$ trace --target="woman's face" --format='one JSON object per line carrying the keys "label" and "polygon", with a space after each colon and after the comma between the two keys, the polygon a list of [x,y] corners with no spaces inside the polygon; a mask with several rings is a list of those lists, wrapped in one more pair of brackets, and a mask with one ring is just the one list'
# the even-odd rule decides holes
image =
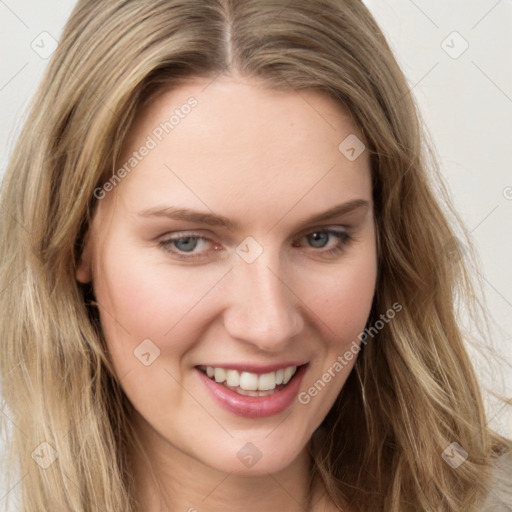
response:
{"label": "woman's face", "polygon": [[160,454],[173,454],[224,472],[261,474],[285,468],[300,454],[334,402],[354,364],[357,348],[370,311],[376,280],[376,251],[369,159],[357,127],[337,104],[315,92],[274,92],[250,81],[220,78],[212,82],[198,80],[157,96],[137,117],[118,167],[121,171],[94,195],[100,197],[77,275],[79,282],[92,281],[110,357],[125,393],[137,411],[137,427],[145,442]]}

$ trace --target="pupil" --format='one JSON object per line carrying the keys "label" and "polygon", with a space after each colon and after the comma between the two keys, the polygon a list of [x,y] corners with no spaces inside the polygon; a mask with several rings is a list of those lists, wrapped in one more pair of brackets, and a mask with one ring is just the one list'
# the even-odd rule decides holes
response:
{"label": "pupil", "polygon": [[317,232],[310,235],[310,240],[313,246],[318,248],[319,247],[324,247],[328,237],[328,233]]}
{"label": "pupil", "polygon": [[[184,252],[188,252],[193,250],[197,244],[197,239],[193,237],[186,237],[188,238],[183,238],[179,240],[175,241],[176,246],[179,250]],[[181,247],[177,246],[181,244]]]}

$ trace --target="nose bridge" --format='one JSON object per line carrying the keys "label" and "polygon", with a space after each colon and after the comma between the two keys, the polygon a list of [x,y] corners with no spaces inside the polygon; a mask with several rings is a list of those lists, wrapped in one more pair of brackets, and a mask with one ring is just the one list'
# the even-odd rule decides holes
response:
{"label": "nose bridge", "polygon": [[281,275],[278,258],[271,257],[270,251],[264,251],[253,263],[248,263],[241,258],[236,263],[231,276],[231,289],[233,300],[225,321],[225,325],[231,336],[251,343],[265,350],[280,350],[290,339],[301,331],[303,327],[303,319],[297,307],[297,299],[290,289],[291,285],[286,281],[286,277]]}

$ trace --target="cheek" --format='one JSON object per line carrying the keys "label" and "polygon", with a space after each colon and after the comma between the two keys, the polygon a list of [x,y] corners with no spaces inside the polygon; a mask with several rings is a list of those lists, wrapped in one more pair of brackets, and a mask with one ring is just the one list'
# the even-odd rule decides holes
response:
{"label": "cheek", "polygon": [[347,261],[329,280],[317,281],[316,285],[320,291],[314,295],[310,294],[308,302],[314,314],[320,338],[316,353],[317,357],[309,373],[297,398],[298,403],[305,408],[310,419],[310,429],[316,428],[320,420],[325,417],[333,405],[356,362],[360,348],[360,334],[364,329],[369,316],[374,296],[377,272],[375,254],[371,250],[366,253]]}
{"label": "cheek", "polygon": [[192,320],[201,310],[201,302],[221,278],[224,272],[218,269],[213,271],[190,266],[166,265],[161,259],[154,261],[142,255],[138,250],[115,251],[106,244],[98,260],[103,262],[95,268],[94,278],[96,299],[99,305],[102,326],[110,352],[117,367],[126,370],[132,367],[135,361],[133,352],[144,340],[148,339],[168,355],[180,355],[196,338],[192,332],[200,327],[198,322]]}
{"label": "cheek", "polygon": [[302,282],[301,292],[309,309],[314,312],[318,319],[317,324],[323,331],[326,339],[331,339],[333,345],[343,348],[343,344],[350,343],[359,334],[366,324],[371,308],[375,291],[377,272],[377,266],[375,248],[374,243],[369,243],[367,250],[347,254],[347,258],[340,263],[336,270],[330,269],[324,274],[316,274]]}

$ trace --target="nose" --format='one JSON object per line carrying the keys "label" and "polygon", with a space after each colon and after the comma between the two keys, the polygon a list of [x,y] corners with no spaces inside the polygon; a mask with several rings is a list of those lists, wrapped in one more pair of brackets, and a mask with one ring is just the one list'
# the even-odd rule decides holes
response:
{"label": "nose", "polygon": [[279,352],[284,350],[291,339],[304,329],[304,321],[300,306],[300,300],[293,292],[293,283],[281,272],[275,262],[270,266],[270,258],[265,256],[265,251],[257,260],[250,264],[242,260],[238,261],[230,273],[229,279],[228,292],[230,299],[228,308],[224,315],[224,325],[229,334],[234,338],[251,344],[266,352]]}

